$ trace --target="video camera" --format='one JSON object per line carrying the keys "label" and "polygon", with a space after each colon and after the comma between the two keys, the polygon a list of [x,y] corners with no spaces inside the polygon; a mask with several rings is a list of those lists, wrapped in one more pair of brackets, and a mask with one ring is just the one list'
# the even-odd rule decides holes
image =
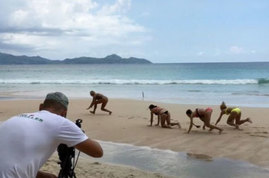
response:
{"label": "video camera", "polygon": [[[79,152],[77,157],[75,160],[75,148],[73,147],[68,147],[68,146],[64,144],[60,144],[57,149],[58,153],[58,154],[60,161],[59,163],[61,168],[59,174],[58,173],[58,178],[76,178],[76,176],[74,170],[76,166],[79,156],[80,152]],[[77,119],[75,123],[80,129],[81,127],[82,119]]]}

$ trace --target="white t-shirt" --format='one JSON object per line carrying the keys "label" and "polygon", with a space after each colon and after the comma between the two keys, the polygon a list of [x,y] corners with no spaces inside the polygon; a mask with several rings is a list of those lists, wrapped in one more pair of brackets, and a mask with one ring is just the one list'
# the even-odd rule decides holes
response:
{"label": "white t-shirt", "polygon": [[41,167],[53,153],[55,151],[59,144],[63,143],[69,146],[73,146],[84,141],[88,138],[79,127],[69,120],[65,118],[47,111],[43,110],[38,112],[22,114],[11,118],[0,125],[0,178],[35,178],[38,171]]}

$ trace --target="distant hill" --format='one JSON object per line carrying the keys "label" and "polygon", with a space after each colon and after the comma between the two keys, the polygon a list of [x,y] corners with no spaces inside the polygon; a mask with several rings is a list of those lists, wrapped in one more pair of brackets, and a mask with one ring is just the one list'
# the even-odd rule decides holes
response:
{"label": "distant hill", "polygon": [[57,63],[57,61],[52,61],[48,59],[37,56],[32,57],[24,56],[15,56],[10,54],[0,53],[0,64],[44,64]]}
{"label": "distant hill", "polygon": [[83,57],[68,59],[66,59],[62,62],[65,64],[147,64],[151,63],[151,62],[145,59],[131,57],[129,58],[122,58],[119,56],[115,54],[113,54],[103,58],[99,58],[87,57]]}
{"label": "distant hill", "polygon": [[104,58],[83,57],[75,58],[60,60],[52,60],[40,57],[41,56],[35,56],[31,57],[27,56],[15,56],[10,54],[0,53],[0,65],[3,64],[150,64],[151,62],[145,59],[132,57],[128,58],[122,58],[119,56],[115,54],[110,55]]}

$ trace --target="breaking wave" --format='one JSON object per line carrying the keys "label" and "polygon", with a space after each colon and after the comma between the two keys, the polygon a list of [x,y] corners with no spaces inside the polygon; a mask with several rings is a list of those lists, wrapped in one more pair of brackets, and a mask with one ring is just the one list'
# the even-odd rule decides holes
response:
{"label": "breaking wave", "polygon": [[32,80],[34,79],[26,80],[22,79],[10,80],[1,79],[0,84],[34,84],[32,85],[41,84],[89,84],[110,85],[171,85],[190,84],[211,85],[239,85],[258,84],[262,85],[267,84],[269,84],[269,79],[263,78],[261,79],[242,79],[228,80],[224,79],[220,80],[125,80],[121,79],[99,80],[75,80],[71,79],[55,80]]}

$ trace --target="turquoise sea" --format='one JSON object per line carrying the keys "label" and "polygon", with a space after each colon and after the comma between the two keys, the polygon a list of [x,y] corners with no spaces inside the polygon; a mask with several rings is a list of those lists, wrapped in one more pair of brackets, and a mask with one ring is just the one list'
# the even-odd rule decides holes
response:
{"label": "turquoise sea", "polygon": [[116,64],[80,65],[0,65],[0,99],[27,98],[38,98],[43,97],[47,92],[54,91],[61,91],[74,98],[82,98],[89,97],[89,91],[94,90],[102,93],[111,98],[121,98],[140,99],[163,102],[187,104],[218,104],[225,100],[228,105],[259,107],[269,107],[269,62],[255,62],[251,63],[195,63],[173,64],[139,64],[123,65]]}

